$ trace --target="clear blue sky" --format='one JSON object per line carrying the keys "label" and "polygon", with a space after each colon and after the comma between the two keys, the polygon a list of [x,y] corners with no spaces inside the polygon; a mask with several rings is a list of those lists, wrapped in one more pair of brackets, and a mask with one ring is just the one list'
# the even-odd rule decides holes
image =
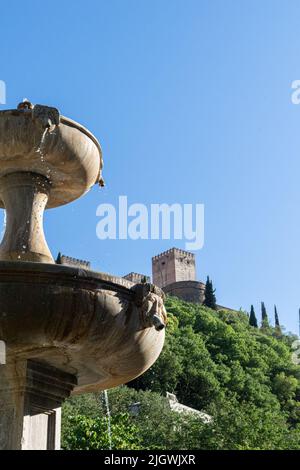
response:
{"label": "clear blue sky", "polygon": [[273,318],[273,303],[277,304],[281,322],[290,330],[297,331],[297,312],[300,305],[300,106],[291,104],[291,81],[300,78],[300,1],[142,0],[78,1],[54,0],[50,2],[12,0],[1,4],[0,50],[1,54],[0,79],[7,82],[7,108],[12,108],[26,96],[34,102],[57,106],[63,114],[83,123],[100,139],[104,155],[106,188],[102,190],[96,187],[85,197],[67,206],[46,212],[45,229],[48,242],[54,256],[59,252],[91,260],[95,269],[123,275],[130,271],[150,273],[152,256],[174,245],[184,248],[184,242],[170,241],[99,241],[96,236],[96,207],[102,202],[116,202],[119,195],[127,195],[130,203],[205,203],[205,246],[197,255],[198,279],[204,279],[208,273],[215,283],[219,304],[248,309],[253,302],[257,310],[262,299]]}

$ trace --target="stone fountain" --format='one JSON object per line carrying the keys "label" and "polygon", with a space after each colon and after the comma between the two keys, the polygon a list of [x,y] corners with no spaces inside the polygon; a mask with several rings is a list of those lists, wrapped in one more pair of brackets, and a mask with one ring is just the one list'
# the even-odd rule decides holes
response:
{"label": "stone fountain", "polygon": [[104,390],[129,381],[146,371],[157,359],[163,346],[166,315],[163,303],[164,294],[158,287],[147,283],[136,284],[112,275],[56,264],[47,245],[43,230],[43,210],[66,204],[82,196],[96,183],[103,185],[101,148],[96,138],[83,126],[61,115],[57,109],[24,101],[17,109],[0,111],[0,206],[5,209],[6,219],[5,233],[0,248],[0,339],[6,343],[6,365],[0,365],[0,449],[60,449],[60,411],[62,402],[70,395]]}

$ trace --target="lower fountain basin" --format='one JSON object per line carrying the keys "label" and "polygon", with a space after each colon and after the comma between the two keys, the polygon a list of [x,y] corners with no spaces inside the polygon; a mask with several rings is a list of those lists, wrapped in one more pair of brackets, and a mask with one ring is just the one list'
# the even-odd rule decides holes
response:
{"label": "lower fountain basin", "polygon": [[[146,371],[155,361],[161,352],[164,341],[164,329],[156,329],[153,325],[152,317],[160,318],[163,326],[166,317],[156,305],[162,305],[163,292],[158,288],[149,284],[136,285],[124,279],[101,273],[66,266],[27,262],[9,262],[1,261],[0,266],[0,339],[6,342],[8,360],[32,359],[48,364],[77,377],[77,384],[73,393],[91,392],[113,387],[131,380]],[[154,306],[149,309],[147,305]]]}

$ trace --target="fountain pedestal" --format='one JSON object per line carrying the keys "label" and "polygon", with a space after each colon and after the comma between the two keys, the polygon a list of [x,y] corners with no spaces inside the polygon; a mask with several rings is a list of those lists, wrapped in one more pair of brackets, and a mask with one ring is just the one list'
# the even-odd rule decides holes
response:
{"label": "fountain pedestal", "polygon": [[0,366],[0,450],[56,450],[60,448],[61,404],[70,394],[76,384],[76,378],[72,375],[45,364],[29,360],[13,362]]}
{"label": "fountain pedestal", "polygon": [[48,179],[41,175],[29,172],[17,172],[8,174],[0,178],[0,196],[6,211],[6,227],[4,236],[0,248],[0,260],[4,260],[8,261],[15,260],[54,263],[54,261],[45,239],[43,228],[43,216],[44,210],[48,201],[51,185]]}

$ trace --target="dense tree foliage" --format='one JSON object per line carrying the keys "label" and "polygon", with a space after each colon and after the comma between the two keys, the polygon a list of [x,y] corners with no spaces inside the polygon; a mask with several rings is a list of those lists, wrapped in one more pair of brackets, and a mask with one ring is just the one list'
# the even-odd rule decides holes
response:
{"label": "dense tree foliage", "polygon": [[[159,359],[146,373],[129,384],[109,391],[112,419],[115,426],[119,425],[124,432],[112,438],[114,448],[174,449],[300,449],[300,368],[292,363],[290,345],[295,338],[267,325],[260,329],[251,327],[247,313],[222,310],[218,311],[169,297],[166,303],[169,318],[165,346]],[[63,443],[66,448],[82,448],[77,437],[84,430],[85,435],[96,428],[98,433],[105,432],[105,411],[98,394],[70,399],[64,407]],[[175,393],[180,402],[209,414],[213,418],[209,424],[204,424],[198,417],[183,415],[172,412],[165,397],[167,391]],[[93,420],[81,427],[69,417],[79,415]],[[139,402],[137,415],[130,415],[130,404]],[[105,437],[101,437],[101,449],[106,447]],[[121,426],[126,420],[130,432],[126,435],[126,426]]]}
{"label": "dense tree foliage", "polygon": [[[205,425],[192,415],[182,415],[171,411],[169,404],[166,398],[157,393],[148,391],[140,391],[124,386],[109,390],[109,400],[111,412],[111,437],[112,449],[162,449],[183,449],[198,448],[203,441]],[[100,394],[93,394],[69,399],[63,408],[62,446],[66,449],[76,449],[80,450],[97,449],[109,449],[108,422],[104,409],[101,405]],[[139,412],[134,414],[129,411],[133,403],[138,407]]]}
{"label": "dense tree foliage", "polygon": [[63,443],[65,449],[88,450],[98,450],[109,449],[111,444],[111,449],[117,449],[138,450],[140,441],[138,430],[136,426],[130,421],[130,417],[125,413],[121,413],[112,417],[110,425],[111,427],[111,434],[115,438],[110,444],[110,434],[108,431],[108,418],[100,415],[93,418],[85,415],[76,414],[68,417],[68,425],[72,431],[64,433],[64,439]]}

